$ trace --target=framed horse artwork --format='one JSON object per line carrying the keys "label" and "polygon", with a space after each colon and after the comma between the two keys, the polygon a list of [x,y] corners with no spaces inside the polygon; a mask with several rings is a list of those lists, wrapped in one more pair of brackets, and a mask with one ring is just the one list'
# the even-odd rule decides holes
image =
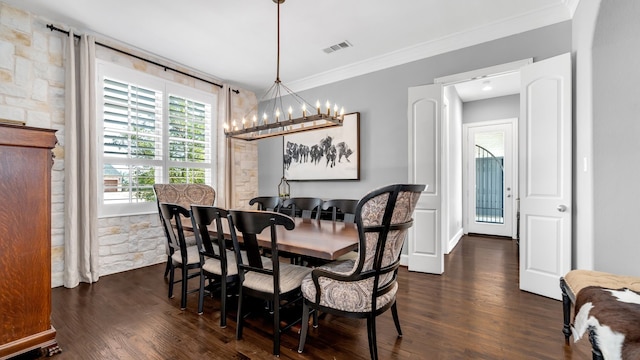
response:
{"label": "framed horse artwork", "polygon": [[344,114],[343,126],[333,127],[283,136],[283,158],[284,176],[289,180],[360,180],[360,159],[359,134],[360,112]]}

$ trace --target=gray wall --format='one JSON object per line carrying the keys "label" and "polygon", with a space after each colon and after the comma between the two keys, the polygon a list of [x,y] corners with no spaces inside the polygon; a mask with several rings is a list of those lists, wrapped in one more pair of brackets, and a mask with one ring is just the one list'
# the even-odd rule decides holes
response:
{"label": "gray wall", "polygon": [[637,182],[640,177],[640,101],[638,97],[640,45],[638,38],[640,31],[640,2],[636,0],[604,0],[601,4],[595,28],[592,53],[593,81],[593,121],[594,257],[594,266],[596,270],[640,276],[638,257],[640,253],[640,242],[635,224],[640,218],[640,187]]}
{"label": "gray wall", "polygon": [[[540,60],[571,51],[571,22],[565,22],[413,62],[319,87],[298,93],[313,104],[318,99],[334,99],[345,106],[347,112],[361,112],[360,130],[361,172],[361,181],[320,181],[291,182],[291,196],[316,196],[324,198],[359,198],[374,188],[391,183],[406,182],[408,177],[407,148],[408,127],[407,112],[407,95],[409,87],[433,83],[434,78],[528,58]],[[282,172],[282,138],[260,140],[258,147],[259,157],[259,195],[274,195]]]}
{"label": "gray wall", "polygon": [[520,115],[520,95],[508,95],[489,99],[467,102],[463,103],[463,114],[462,123],[472,123],[486,121],[499,120],[513,118],[518,118]]}

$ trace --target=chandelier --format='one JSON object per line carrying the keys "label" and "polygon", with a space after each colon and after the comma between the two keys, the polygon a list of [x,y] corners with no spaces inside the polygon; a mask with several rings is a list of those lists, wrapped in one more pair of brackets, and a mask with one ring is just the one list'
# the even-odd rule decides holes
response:
{"label": "chandelier", "polygon": [[[344,108],[339,109],[337,104],[333,104],[333,112],[330,101],[326,101],[324,108],[321,108],[320,100],[313,106],[282,83],[280,79],[280,5],[286,0],[273,0],[277,5],[277,68],[275,82],[267,91],[258,103],[262,103],[266,99],[270,99],[264,107],[265,111],[260,119],[255,115],[249,120],[243,117],[241,121],[232,120],[230,124],[226,122],[223,126],[226,137],[251,141],[255,140],[336,126],[342,126],[344,118]],[[298,117],[293,116],[294,108],[290,105],[285,111],[282,99],[283,96],[288,96],[291,103],[295,103],[302,115]]]}

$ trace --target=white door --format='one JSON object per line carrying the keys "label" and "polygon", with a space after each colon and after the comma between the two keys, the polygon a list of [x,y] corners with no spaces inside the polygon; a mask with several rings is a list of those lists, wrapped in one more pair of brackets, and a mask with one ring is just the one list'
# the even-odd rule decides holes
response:
{"label": "white door", "polygon": [[439,84],[408,88],[408,144],[409,182],[428,185],[417,203],[414,215],[414,225],[410,230],[408,236],[408,253],[409,259],[408,270],[440,274],[444,272],[444,256],[441,235],[441,189],[440,182],[441,146],[442,142],[440,118],[443,94],[443,87]]}
{"label": "white door", "polygon": [[569,53],[531,64],[522,68],[520,136],[519,140],[520,174],[520,289],[556,299],[561,299],[559,278],[569,271],[571,266],[572,159],[571,58]]}
{"label": "white door", "polygon": [[467,196],[467,233],[474,233],[490,235],[514,237],[513,227],[515,194],[514,183],[515,176],[513,140],[514,136],[515,118],[510,120],[475,123],[465,125],[466,135],[465,147]]}

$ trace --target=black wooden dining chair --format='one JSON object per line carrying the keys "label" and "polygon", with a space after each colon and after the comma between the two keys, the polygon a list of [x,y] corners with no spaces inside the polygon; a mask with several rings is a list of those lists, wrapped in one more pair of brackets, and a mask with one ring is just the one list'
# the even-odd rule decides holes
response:
{"label": "black wooden dining chair", "polygon": [[249,203],[250,206],[257,205],[257,210],[266,211],[270,211],[279,212],[280,208],[282,205],[282,199],[278,196],[258,196],[260,197],[255,197],[250,200]]}
{"label": "black wooden dining chair", "polygon": [[[198,313],[201,314],[203,310],[203,306],[205,290],[205,278],[209,280],[209,287],[211,287],[211,279],[215,279],[220,289],[220,301],[221,305],[220,322],[220,327],[226,327],[226,322],[227,294],[238,282],[238,272],[235,252],[226,248],[227,242],[224,235],[223,222],[228,222],[228,212],[223,209],[211,206],[191,205],[192,223],[202,264],[201,268],[202,272],[200,279],[200,285],[198,309]],[[210,233],[214,228],[216,236],[212,241]],[[212,226],[215,220],[215,227]]]}
{"label": "black wooden dining chair", "polygon": [[341,217],[343,222],[351,223],[355,223],[355,213],[357,204],[359,200],[347,199],[332,199],[323,202],[322,209],[326,211],[331,210],[332,217],[332,221],[337,221]]}
{"label": "black wooden dining chair", "polygon": [[[156,198],[161,223],[164,221],[160,212],[160,203],[169,203],[179,205],[186,209],[190,208],[191,204],[206,205],[213,205],[215,200],[216,194],[215,190],[211,186],[204,184],[154,184],[153,188]],[[166,247],[167,259],[164,276],[167,277],[168,273],[173,272],[171,257],[173,253],[171,248],[168,246]],[[195,246],[195,237],[191,232],[185,231],[185,239],[187,244],[191,246]],[[168,236],[165,231],[165,235]]]}
{"label": "black wooden dining chair", "polygon": [[[197,245],[187,245],[185,237],[181,217],[187,218],[191,217],[190,211],[180,205],[167,203],[160,203],[159,207],[162,218],[162,222],[167,238],[167,243],[171,254],[169,258],[171,269],[169,273],[169,286],[168,297],[173,298],[173,287],[175,283],[181,282],[181,310],[186,309],[187,293],[198,291],[201,289],[196,289],[188,290],[188,281],[189,279],[201,276],[201,268],[202,262]],[[175,268],[181,268],[181,276],[179,280],[175,280]]]}
{"label": "black wooden dining chair", "polygon": [[[236,338],[241,340],[242,336],[244,319],[245,296],[249,296],[267,301],[272,305],[273,317],[273,355],[280,355],[280,334],[298,322],[290,322],[283,329],[280,325],[280,309],[301,299],[300,286],[302,279],[311,272],[310,268],[278,262],[278,252],[276,227],[282,227],[289,231],[295,228],[295,221],[290,217],[280,213],[264,211],[248,211],[230,210],[231,235],[236,255],[240,284],[238,304]],[[256,235],[261,233],[265,228],[269,228],[271,244],[270,249],[272,256],[271,261],[266,264],[261,254]],[[237,232],[242,234],[243,245],[247,255],[247,263],[240,255],[240,244]]]}
{"label": "black wooden dining chair", "polygon": [[320,219],[321,209],[322,204],[323,200],[319,198],[309,197],[296,197],[285,200],[281,208],[281,212],[286,213],[293,217],[300,217],[308,219],[312,218]]}
{"label": "black wooden dining chair", "polygon": [[[359,256],[356,260],[336,261],[316,268],[302,281],[303,305],[303,318],[298,352],[302,353],[306,339],[310,310],[318,310],[324,313],[356,318],[366,318],[370,355],[372,359],[377,359],[376,328],[375,318],[390,308],[399,337],[402,336],[396,302],[396,294],[398,290],[397,275],[402,247],[408,230],[413,224],[412,215],[424,185],[398,184],[388,186],[372,191],[360,200],[356,209],[356,223],[358,228],[360,247]],[[317,327],[317,317],[314,312],[313,325]]]}

